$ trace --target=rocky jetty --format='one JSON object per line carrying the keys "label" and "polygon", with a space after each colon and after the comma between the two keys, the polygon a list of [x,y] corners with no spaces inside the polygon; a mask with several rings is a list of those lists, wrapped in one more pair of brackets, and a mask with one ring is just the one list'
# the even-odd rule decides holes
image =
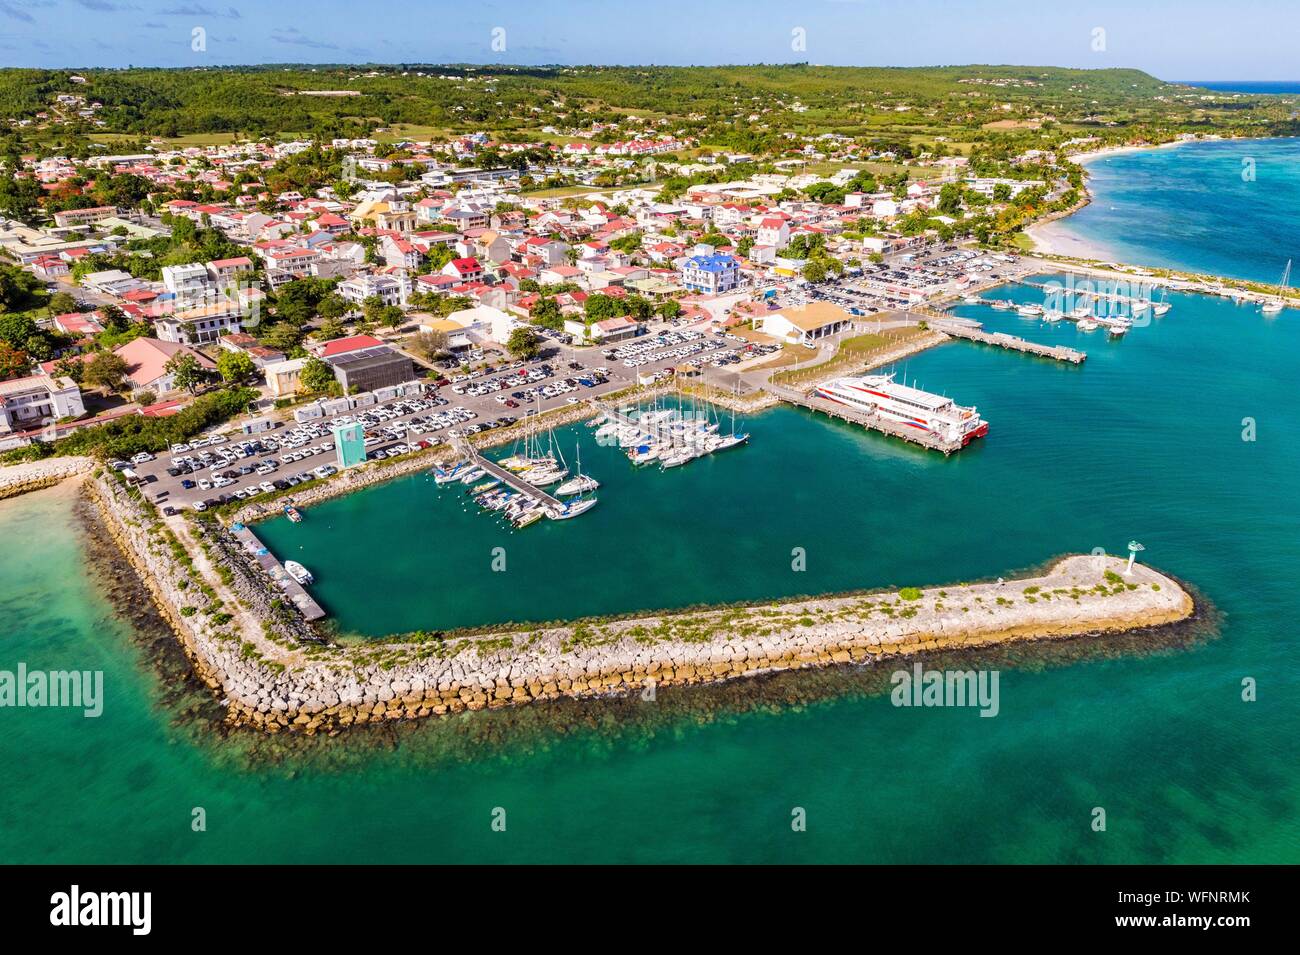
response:
{"label": "rocky jetty", "polygon": [[6,498],[55,485],[68,478],[83,475],[89,472],[96,463],[90,457],[57,457],[0,468],[0,499]]}
{"label": "rocky jetty", "polygon": [[372,722],[416,718],[565,697],[579,698],[647,691],[648,687],[708,683],[771,672],[843,664],[866,664],[924,652],[991,646],[1009,641],[1052,639],[1123,632],[1175,623],[1193,614],[1194,601],[1175,580],[1141,564],[1125,575],[1123,558],[1090,556],[1064,557],[1043,575],[1005,581],[886,591],[742,605],[605,620],[579,620],[564,625],[448,634],[413,634],[357,645],[319,645],[315,635],[219,535],[223,532],[178,518],[160,519],[145,501],[110,475],[99,472],[88,484],[113,534],[177,632],[200,677],[220,695],[232,722],[251,724],[273,733],[288,730],[312,733]]}

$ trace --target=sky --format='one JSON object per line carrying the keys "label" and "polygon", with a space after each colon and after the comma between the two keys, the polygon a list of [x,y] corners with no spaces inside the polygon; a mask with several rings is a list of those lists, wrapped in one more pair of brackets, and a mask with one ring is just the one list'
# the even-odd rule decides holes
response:
{"label": "sky", "polygon": [[247,0],[0,0],[0,66],[50,67],[198,66],[267,63],[390,63],[649,64],[679,65],[799,62],[832,65],[904,66],[989,63],[1095,68],[1132,66],[1167,80],[1300,80],[1294,58],[1295,39],[1300,33],[1300,3],[1295,0],[1128,0],[638,0]]}

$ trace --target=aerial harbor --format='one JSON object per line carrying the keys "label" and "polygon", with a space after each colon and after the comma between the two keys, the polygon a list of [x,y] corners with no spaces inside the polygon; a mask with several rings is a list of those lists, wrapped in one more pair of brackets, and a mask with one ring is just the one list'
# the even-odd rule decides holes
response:
{"label": "aerial harbor", "polygon": [[[1158,50],[1044,34],[1008,0],[988,0],[1001,39],[907,11],[836,2],[789,13],[760,0],[756,23],[706,41],[680,31],[715,5],[586,16],[506,2],[490,28],[379,0],[363,28],[327,4],[305,25],[281,9],[149,12],[76,5],[104,33],[58,21],[53,5],[0,6],[23,46],[0,76],[0,755],[16,770],[0,813],[0,859],[38,865],[439,863],[1225,865],[1300,861],[1300,771],[1293,760],[1296,587],[1300,409],[1290,397],[1299,342],[1300,88],[1215,83],[1251,59],[1205,60],[1205,8],[1168,22]],[[896,30],[915,38],[916,62],[872,40]]]}

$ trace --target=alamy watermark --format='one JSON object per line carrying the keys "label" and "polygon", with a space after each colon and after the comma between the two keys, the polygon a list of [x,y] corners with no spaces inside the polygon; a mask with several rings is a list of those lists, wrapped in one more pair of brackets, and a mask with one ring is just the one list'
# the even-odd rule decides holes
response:
{"label": "alamy watermark", "polygon": [[19,662],[15,671],[0,670],[0,708],[81,708],[85,718],[97,718],[103,713],[103,671],[29,670],[24,662]]}
{"label": "alamy watermark", "polygon": [[981,717],[996,717],[1000,710],[999,686],[1000,670],[924,670],[920,662],[915,662],[911,670],[896,670],[890,678],[894,688],[891,694],[891,702],[898,707],[979,707]]}

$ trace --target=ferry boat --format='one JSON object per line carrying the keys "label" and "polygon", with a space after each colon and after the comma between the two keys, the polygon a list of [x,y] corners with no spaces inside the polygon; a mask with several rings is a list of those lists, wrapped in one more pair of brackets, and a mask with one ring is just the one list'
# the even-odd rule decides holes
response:
{"label": "ferry boat", "polygon": [[819,397],[914,428],[932,433],[949,442],[960,441],[963,447],[972,440],[988,434],[988,424],[979,415],[975,407],[960,406],[948,398],[894,382],[894,374],[839,378],[818,387],[816,392]]}
{"label": "ferry boat", "polygon": [[296,507],[291,504],[286,504],[283,509],[285,515],[292,523],[298,523],[302,521],[303,517],[301,513]]}
{"label": "ferry boat", "polygon": [[287,574],[296,582],[303,585],[314,583],[314,577],[303,565],[296,561],[292,560],[287,560],[284,565]]}

